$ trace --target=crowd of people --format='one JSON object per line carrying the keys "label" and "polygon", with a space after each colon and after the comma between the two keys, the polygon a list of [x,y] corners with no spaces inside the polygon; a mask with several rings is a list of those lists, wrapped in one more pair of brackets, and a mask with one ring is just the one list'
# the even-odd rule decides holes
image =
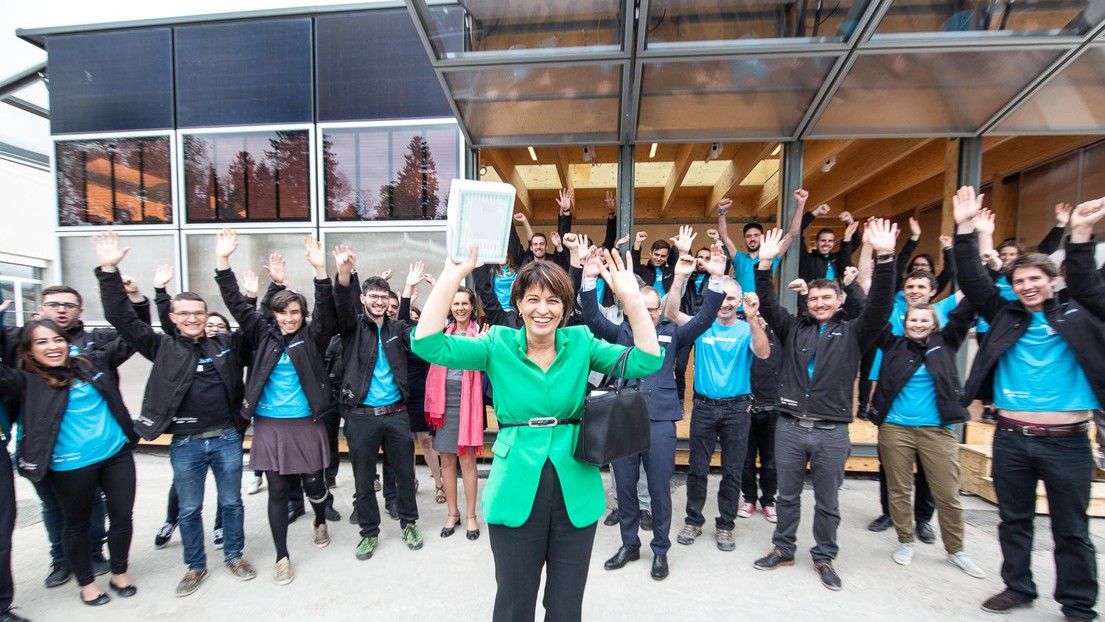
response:
{"label": "crowd of people", "polygon": [[[795,564],[803,487],[808,473],[814,490],[812,564],[824,588],[843,589],[834,563],[841,515],[838,497],[851,447],[848,428],[857,416],[877,424],[883,512],[868,528],[897,531],[893,562],[909,566],[917,552],[913,541],[935,542],[934,511],[948,562],[977,580],[987,575],[967,554],[954,425],[970,420],[967,405],[981,399],[994,418],[993,475],[998,501],[1004,590],[981,603],[987,612],[1006,613],[1038,597],[1030,566],[1038,480],[1047,487],[1057,569],[1055,596],[1068,620],[1093,620],[1099,585],[1087,513],[1095,461],[1088,424],[1105,402],[1105,269],[1095,266],[1093,228],[1105,215],[1105,199],[1056,207],[1057,225],[1034,254],[1009,241],[994,246],[994,216],[969,186],[953,197],[956,236],[941,237],[944,264],[915,251],[922,232],[915,219],[900,252],[898,224],[874,217],[862,224],[844,211],[842,240],[825,227],[807,248],[804,230],[830,206],[806,210],[807,192],[795,192],[796,209],[786,231],[745,223],[742,250],[727,232],[728,199],[719,202],[717,227],[697,249],[690,225],[644,251],[647,231],[616,240],[614,195],[608,194],[605,239],[598,244],[572,229],[572,192],[560,192],[557,233],[536,233],[519,213],[504,265],[478,265],[476,248],[464,261],[448,260],[436,280],[416,261],[395,293],[386,275],[358,276],[354,249],[339,244],[332,251],[336,274],[326,273],[327,252],[313,236],[304,237],[305,257],[314,274],[312,303],[285,278],[285,258],[273,253],[265,267],[270,283],[258,302],[258,274],[247,270],[239,280],[231,266],[238,236],[228,228],[218,233],[213,262],[220,295],[237,328],[193,292],[167,293],[173,269],[159,266],[153,280],[160,331],[154,328],[150,302],[120,269],[129,250],[111,230],[94,238],[99,294],[109,328],[85,329],[82,293],[63,285],[43,290],[40,318],[0,334],[0,419],[5,447],[15,424],[15,469],[35,485],[51,547],[47,588],[76,579],[85,605],[102,606],[113,598],[96,579],[106,573],[109,592],[126,599],[139,592],[128,568],[136,485],[134,445],[167,434],[173,476],[166,519],[153,544],[163,547],[179,527],[186,568],[175,595],[192,595],[209,576],[202,509],[208,470],[218,489],[213,541],[230,576],[246,582],[258,574],[244,555],[243,438],[251,427],[249,495],[267,489],[267,516],[275,551],[272,579],[282,586],[294,581],[287,527],[311,506],[313,547],[329,546],[339,435],[343,428],[355,485],[352,522],[360,528],[353,555],[367,561],[377,552],[382,525],[378,491],[409,550],[422,549],[414,449],[419,444],[447,513],[439,537],[452,537],[463,516],[467,540],[479,540],[477,457],[483,455],[489,405],[498,424],[482,505],[498,584],[492,618],[498,622],[534,620],[543,572],[546,620],[580,620],[595,532],[608,507],[599,468],[576,459],[573,454],[587,391],[605,385],[618,362],[649,391],[650,448],[609,465],[617,503],[604,522],[620,528],[621,546],[603,565],[611,572],[641,558],[641,530],[651,531],[652,579],[668,578],[676,436],[687,390],[692,391],[686,507],[675,541],[689,547],[703,536],[710,464],[719,445],[721,470],[713,535],[719,550],[734,551],[736,523],[759,511],[775,526],[769,551],[751,564],[764,572]],[[0,622],[26,620],[12,609],[11,542],[16,510],[12,459],[0,461]],[[140,413],[130,414],[120,393],[118,368],[136,353],[152,362]],[[780,305],[775,273],[784,255],[797,242],[799,277],[785,286],[799,295],[795,310]],[[980,346],[965,382],[958,373],[957,354],[977,322]],[[418,284],[433,285],[423,309],[414,306]],[[1045,255],[1063,246],[1062,268]],[[694,381],[685,384],[691,355]]]}

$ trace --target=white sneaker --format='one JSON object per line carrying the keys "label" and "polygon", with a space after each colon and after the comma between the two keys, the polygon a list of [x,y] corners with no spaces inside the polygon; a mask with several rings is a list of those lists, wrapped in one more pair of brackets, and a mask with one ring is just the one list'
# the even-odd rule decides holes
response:
{"label": "white sneaker", "polygon": [[895,551],[892,556],[893,561],[900,565],[906,566],[911,564],[915,551],[915,547],[914,543],[899,543],[898,547]]}
{"label": "white sneaker", "polygon": [[250,496],[258,493],[262,490],[263,481],[262,477],[258,476],[254,476],[247,488],[247,492]]}
{"label": "white sneaker", "polygon": [[986,574],[969,556],[964,550],[953,554],[948,554],[947,558],[950,563],[960,568],[968,575],[974,578],[982,579],[986,579]]}

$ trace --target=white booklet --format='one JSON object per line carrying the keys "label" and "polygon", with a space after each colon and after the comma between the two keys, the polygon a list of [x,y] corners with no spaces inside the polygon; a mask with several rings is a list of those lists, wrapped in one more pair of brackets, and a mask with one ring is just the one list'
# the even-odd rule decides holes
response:
{"label": "white booklet", "polygon": [[473,243],[478,246],[478,262],[488,264],[500,264],[506,261],[510,229],[513,225],[513,211],[516,193],[515,188],[510,184],[457,179],[452,181],[447,207],[447,246],[450,258],[456,261],[466,261]]}

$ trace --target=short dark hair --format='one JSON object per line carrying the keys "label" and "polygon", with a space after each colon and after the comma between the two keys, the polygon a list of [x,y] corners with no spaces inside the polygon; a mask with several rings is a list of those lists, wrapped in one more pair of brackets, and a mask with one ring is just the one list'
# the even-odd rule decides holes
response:
{"label": "short dark hair", "polygon": [[207,318],[216,317],[222,320],[226,324],[229,330],[230,325],[230,321],[226,316],[219,312],[215,311],[208,311]]}
{"label": "short dark hair", "polygon": [[83,299],[80,293],[75,289],[71,287],[63,285],[54,285],[56,286],[51,286],[44,289],[41,294],[41,297],[44,301],[47,296],[57,294],[71,294],[77,297],[78,302],[83,308]]}
{"label": "short dark hair", "polygon": [[917,260],[922,258],[928,261],[929,266],[935,271],[936,263],[933,256],[927,253],[920,253],[913,256],[913,257],[910,261],[909,266],[912,267]]}
{"label": "short dark hair", "polygon": [[533,234],[533,235],[530,239],[530,244],[536,238],[540,237],[541,238],[545,240],[547,245],[548,239],[545,233],[539,232],[537,232]]}
{"label": "short dark hair", "polygon": [[304,295],[296,291],[289,289],[284,289],[273,295],[269,303],[270,308],[275,312],[284,312],[292,302],[298,302],[303,316],[307,318],[308,312],[307,302]]}
{"label": "short dark hair", "polygon": [[399,301],[399,297],[397,293],[393,291],[389,291],[388,293],[390,301],[391,300]]}
{"label": "short dark hair", "polygon": [[712,252],[711,247],[707,246],[703,246],[697,250],[695,254],[701,253],[702,251],[706,251],[707,253],[712,255]]}
{"label": "short dark hair", "polygon": [[753,221],[745,224],[743,228],[742,233],[746,234],[750,229],[758,229],[762,234],[764,231],[763,225],[757,221]]}
{"label": "short dark hair", "polygon": [[511,288],[511,303],[516,309],[528,289],[535,287],[546,289],[562,301],[564,308],[564,312],[561,318],[560,326],[565,326],[569,317],[574,297],[574,289],[570,278],[563,268],[553,262],[545,261],[535,261],[529,263],[519,270]]}
{"label": "short dark hair", "polygon": [[1023,255],[1025,251],[1024,247],[1018,242],[1014,239],[1007,239],[998,244],[995,250],[999,252],[1005,248],[1014,248],[1019,254]]}
{"label": "short dark hair", "polygon": [[650,250],[654,252],[661,249],[670,251],[671,245],[667,241],[663,240],[658,240],[653,242]]}
{"label": "short dark hair", "polygon": [[171,299],[170,311],[172,312],[175,307],[175,303],[179,301],[194,301],[203,303],[206,310],[206,301],[199,295],[193,292],[180,292]]}
{"label": "short dark hair", "polygon": [[815,279],[808,283],[807,290],[811,291],[814,289],[832,289],[838,296],[843,294],[843,291],[838,281],[834,279],[829,279],[822,278],[818,279]]}
{"label": "short dark hair", "polygon": [[1012,283],[1014,278],[1014,274],[1017,269],[1030,268],[1038,268],[1044,272],[1049,278],[1056,278],[1059,274],[1058,269],[1053,261],[1046,255],[1039,253],[1031,253],[1022,255],[1010,263],[1009,267],[1005,269],[1004,273],[1008,281]]}
{"label": "short dark hair", "polygon": [[832,228],[826,227],[822,227],[817,233],[816,238],[820,238],[822,234],[828,233],[833,235],[835,240],[835,232]]}
{"label": "short dark hair", "polygon": [[904,287],[907,281],[915,279],[924,279],[928,280],[932,289],[935,290],[938,288],[938,281],[935,275],[931,272],[923,270],[914,270],[906,275],[902,282],[902,286]]}
{"label": "short dark hair", "polygon": [[379,290],[388,292],[390,294],[392,291],[388,282],[380,276],[372,276],[365,279],[362,284],[362,293]]}

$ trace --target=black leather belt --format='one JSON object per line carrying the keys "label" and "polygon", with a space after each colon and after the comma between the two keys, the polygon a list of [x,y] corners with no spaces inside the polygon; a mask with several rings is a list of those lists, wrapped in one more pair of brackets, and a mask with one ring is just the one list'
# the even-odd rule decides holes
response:
{"label": "black leather belt", "polygon": [[1026,436],[1047,437],[1053,437],[1058,438],[1075,436],[1087,433],[1089,426],[1088,422],[1084,422],[1073,424],[1049,426],[1038,426],[1017,424],[1001,418],[999,418],[996,426],[1000,429],[1019,433]]}
{"label": "black leather belt", "polygon": [[408,411],[407,404],[396,403],[391,405],[379,407],[367,407],[345,408],[346,414],[375,416],[379,416]]}
{"label": "black leather belt", "polygon": [[711,405],[725,405],[737,402],[746,401],[753,401],[753,393],[744,394],[725,398],[709,398],[696,392],[695,391],[693,399]]}
{"label": "black leather belt", "polygon": [[217,438],[236,430],[236,428],[231,427],[227,427],[195,434],[173,434],[174,439],[192,439],[197,440]]}
{"label": "black leather belt", "polygon": [[559,425],[571,425],[580,423],[580,419],[559,419],[555,417],[539,417],[530,419],[525,421],[499,424],[499,429],[517,427],[545,428],[552,427]]}
{"label": "black leather belt", "polygon": [[804,428],[832,429],[840,425],[848,425],[848,423],[843,422],[819,419],[813,419],[797,417],[788,413],[780,412],[780,416],[786,421]]}

